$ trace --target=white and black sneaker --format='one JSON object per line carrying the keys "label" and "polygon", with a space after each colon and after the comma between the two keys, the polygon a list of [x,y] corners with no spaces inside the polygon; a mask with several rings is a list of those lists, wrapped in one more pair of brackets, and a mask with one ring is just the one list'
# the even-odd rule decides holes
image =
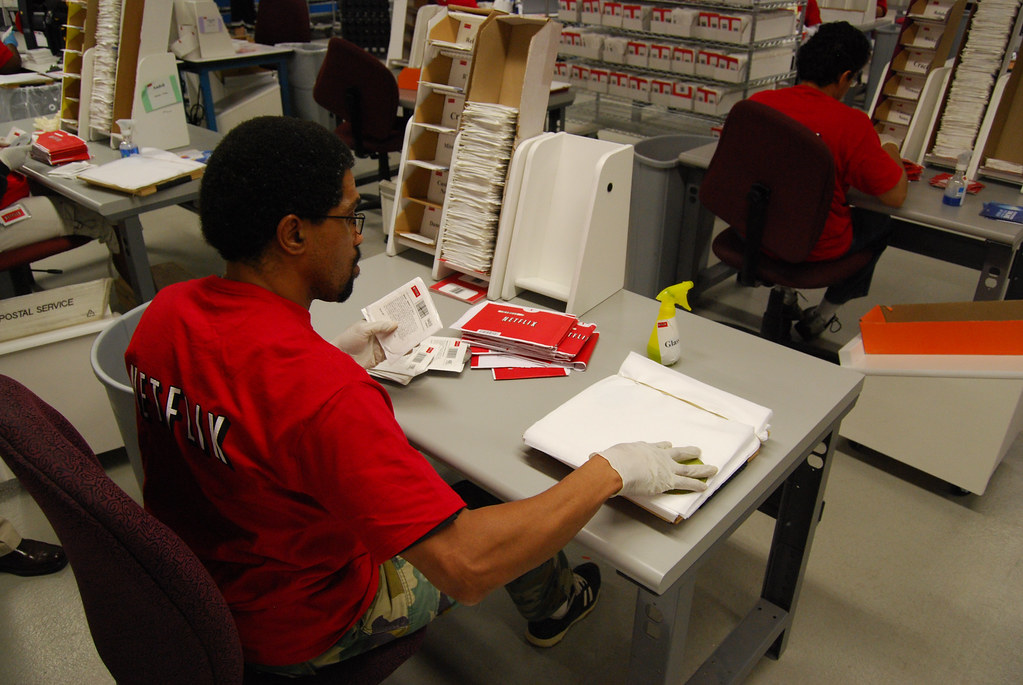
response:
{"label": "white and black sneaker", "polygon": [[526,638],[529,643],[541,647],[550,647],[561,641],[571,626],[588,615],[594,607],[598,596],[601,582],[599,567],[595,563],[586,562],[573,569],[575,578],[567,612],[562,618],[552,618],[529,622],[527,627]]}

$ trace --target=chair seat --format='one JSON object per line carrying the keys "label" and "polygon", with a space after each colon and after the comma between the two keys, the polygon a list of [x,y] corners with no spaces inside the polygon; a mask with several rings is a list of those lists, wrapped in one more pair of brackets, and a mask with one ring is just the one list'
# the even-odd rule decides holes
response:
{"label": "chair seat", "polygon": [[[770,257],[763,253],[759,255],[756,268],[757,278],[766,283],[785,286],[797,289],[814,289],[827,287],[852,275],[867,264],[872,257],[872,252],[865,250],[833,260],[790,263]],[[720,233],[712,243],[712,251],[724,263],[740,270],[743,264],[744,242],[736,228],[729,227]]]}
{"label": "chair seat", "polygon": [[5,251],[0,251],[0,271],[6,270],[31,263],[42,259],[74,248],[89,242],[92,238],[82,235],[67,235],[44,240]]}
{"label": "chair seat", "polygon": [[335,130],[335,134],[357,153],[369,153],[374,154],[378,153],[401,152],[404,142],[404,128],[403,121],[396,117],[394,126],[385,138],[373,138],[365,137],[360,141],[355,138],[350,121],[343,121]]}

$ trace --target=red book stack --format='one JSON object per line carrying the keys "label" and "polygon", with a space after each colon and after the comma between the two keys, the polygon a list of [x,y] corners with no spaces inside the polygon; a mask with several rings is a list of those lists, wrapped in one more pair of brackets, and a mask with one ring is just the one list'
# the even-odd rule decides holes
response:
{"label": "red book stack", "polygon": [[41,133],[32,144],[31,156],[35,159],[51,165],[58,165],[70,162],[88,160],[90,156],[86,142],[78,136],[64,131],[59,130]]}
{"label": "red book stack", "polygon": [[[495,369],[495,378],[534,377],[538,375],[566,375],[571,368],[584,371],[599,337],[595,324],[582,323],[573,315],[552,311],[518,306],[505,303],[485,302],[473,307],[451,327],[462,332],[463,339],[471,343],[473,356],[471,367]],[[516,370],[496,372],[498,368]],[[535,369],[549,369],[546,374]]]}

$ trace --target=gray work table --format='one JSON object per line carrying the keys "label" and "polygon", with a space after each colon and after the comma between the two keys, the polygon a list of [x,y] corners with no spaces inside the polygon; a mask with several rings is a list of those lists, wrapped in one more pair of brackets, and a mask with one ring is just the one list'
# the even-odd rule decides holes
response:
{"label": "gray work table", "polygon": [[[698,682],[733,682],[741,679],[766,652],[777,656],[784,649],[822,500],[839,422],[854,404],[862,382],[862,376],[705,319],[679,311],[680,334],[685,350],[675,370],[773,409],[771,435],[757,456],[689,519],[677,525],[668,524],[625,500],[612,500],[602,507],[576,538],[638,585],[629,673],[629,683],[678,683],[683,677],[681,666],[696,571],[704,559],[759,507],[779,517],[760,601],[693,679]],[[580,318],[597,324],[601,336],[588,370],[562,378],[495,382],[489,372],[467,369],[458,375],[430,372],[403,386],[386,383],[400,424],[415,447],[454,469],[504,500],[524,499],[550,487],[569,471],[553,458],[524,446],[521,435],[531,424],[592,383],[616,372],[629,351],[643,352],[658,309],[657,301],[621,290]],[[360,308],[418,275],[429,285],[429,265],[423,259],[380,255],[364,261],[350,301],[344,304],[313,303],[313,326],[329,339],[359,318]],[[445,325],[454,321],[469,305],[438,294],[433,297]]]}
{"label": "gray work table", "polygon": [[[99,214],[116,226],[121,247],[124,251],[130,285],[141,302],[150,300],[156,294],[145,247],[140,214],[167,206],[189,203],[198,199],[200,180],[193,180],[164,189],[145,197],[89,185],[80,180],[54,177],[48,173],[56,168],[30,158],[21,170],[26,176],[47,189]],[[220,134],[209,130],[188,125],[190,144],[184,149],[212,150],[220,139]],[[98,165],[118,159],[121,153],[115,148],[111,148],[107,139],[88,142],[91,163]],[[25,130],[33,130],[33,120],[27,119],[10,123]]]}
{"label": "gray work table", "polygon": [[[906,202],[899,208],[887,207],[875,198],[851,188],[847,196],[852,205],[890,215],[895,223],[890,246],[979,270],[979,276],[973,300],[1022,299],[1023,295],[1023,225],[979,216],[984,202],[1023,203],[1018,187],[983,178],[984,187],[977,195],[968,194],[961,208],[942,205],[941,190],[930,186],[927,180],[944,170],[928,166],[924,169],[920,181],[910,182]],[[679,160],[688,198],[697,203],[699,185],[714,154],[716,142],[679,154]],[[709,244],[709,240],[702,234],[707,232],[706,210],[699,208],[683,216],[682,235]],[[700,275],[706,263],[706,254],[702,262],[690,266],[694,278],[699,276],[705,282],[696,284],[701,289],[718,282],[723,274],[722,270],[713,268]]]}

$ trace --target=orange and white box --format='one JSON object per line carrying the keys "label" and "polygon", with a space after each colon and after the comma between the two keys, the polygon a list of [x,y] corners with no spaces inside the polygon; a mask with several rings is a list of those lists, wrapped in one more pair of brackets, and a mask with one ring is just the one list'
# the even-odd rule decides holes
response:
{"label": "orange and white box", "polygon": [[635,3],[622,3],[622,28],[630,30],[641,31],[649,31],[651,23],[651,6]]}
{"label": "orange and white box", "polygon": [[559,0],[559,7],[558,16],[561,21],[579,23],[581,18],[581,0]]}
{"label": "orange and white box", "polygon": [[609,78],[610,69],[595,67],[590,67],[590,74],[589,90],[599,93],[608,94]]}
{"label": "orange and white box", "polygon": [[650,87],[649,94],[651,103],[667,107],[671,106],[671,98],[674,88],[675,80],[656,77],[650,78]]}
{"label": "orange and white box", "polygon": [[629,85],[629,81],[630,73],[617,70],[609,70],[609,77],[608,94],[625,98],[631,97]]}
{"label": "orange and white box", "polygon": [[614,0],[601,0],[600,4],[601,8],[601,24],[605,26],[618,28],[622,28],[622,2]]}
{"label": "orange and white box", "polygon": [[651,42],[649,45],[649,59],[648,64],[649,68],[667,71],[672,71],[672,51],[673,47],[672,44]]}
{"label": "orange and white box", "polygon": [[601,5],[600,0],[578,0],[581,4],[580,19],[581,23],[599,25],[601,24]]}
{"label": "orange and white box", "polygon": [[651,9],[650,31],[654,33],[669,35],[673,35],[671,26],[672,22],[672,12],[674,8],[663,6],[653,6]]}
{"label": "orange and white box", "polygon": [[649,43],[642,40],[629,40],[626,47],[625,59],[625,63],[630,66],[647,68],[649,61]]}
{"label": "orange and white box", "polygon": [[633,100],[648,103],[650,102],[651,77],[639,74],[634,74],[629,76],[629,95]]}
{"label": "orange and white box", "polygon": [[677,45],[672,48],[672,72],[688,75],[695,75],[695,62],[697,49],[692,47]]}

